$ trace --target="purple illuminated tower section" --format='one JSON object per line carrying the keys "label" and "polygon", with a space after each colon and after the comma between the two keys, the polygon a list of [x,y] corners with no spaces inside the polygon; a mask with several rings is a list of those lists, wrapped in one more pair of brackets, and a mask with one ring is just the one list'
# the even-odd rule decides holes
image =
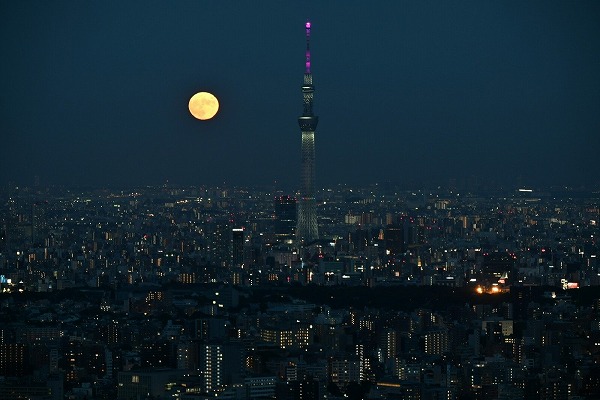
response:
{"label": "purple illuminated tower section", "polygon": [[318,232],[315,195],[315,145],[314,138],[315,132],[318,122],[318,117],[313,115],[313,97],[314,89],[311,71],[310,40],[311,23],[307,21],[305,25],[306,31],[306,55],[304,79],[302,87],[303,101],[303,114],[298,119],[302,137],[301,144],[301,186],[298,198],[298,208],[296,237],[299,243],[308,243],[318,239]]}

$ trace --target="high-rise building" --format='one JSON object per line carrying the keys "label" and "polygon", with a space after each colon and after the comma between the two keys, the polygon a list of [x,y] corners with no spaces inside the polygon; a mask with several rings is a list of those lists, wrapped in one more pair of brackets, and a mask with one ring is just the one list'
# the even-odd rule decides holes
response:
{"label": "high-rise building", "polygon": [[379,347],[380,347],[385,360],[391,359],[395,357],[397,352],[397,335],[395,330],[388,328],[381,333],[379,340]]}
{"label": "high-rise building", "polygon": [[231,266],[236,267],[243,266],[244,262],[244,228],[233,228],[231,234]]}
{"label": "high-rise building", "polygon": [[438,329],[432,329],[427,332],[425,332],[423,336],[424,340],[424,350],[423,348],[425,354],[432,354],[441,355],[448,351],[448,331],[445,329],[436,328]]}
{"label": "high-rise building", "polygon": [[296,230],[296,223],[297,202],[296,198],[289,196],[277,196],[274,201],[275,219],[275,234],[278,239],[283,242],[287,242],[293,240]]}
{"label": "high-rise building", "polygon": [[403,226],[388,226],[384,231],[385,249],[386,255],[391,256],[398,256],[406,251],[405,240],[405,234]]}
{"label": "high-rise building", "polygon": [[201,348],[202,356],[201,363],[204,381],[204,388],[207,392],[218,388],[224,384],[223,375],[223,346],[219,344],[204,344]]}
{"label": "high-rise building", "polygon": [[318,121],[318,117],[313,115],[313,97],[314,89],[311,70],[310,45],[310,39],[311,23],[307,21],[305,25],[306,31],[306,55],[304,79],[302,87],[303,99],[303,114],[298,119],[302,137],[301,144],[301,183],[300,194],[298,203],[296,239],[300,242],[308,242],[318,239],[318,232],[316,211],[315,190],[315,147],[314,136]]}
{"label": "high-rise building", "polygon": [[4,343],[0,345],[0,376],[10,376],[14,377],[26,375],[28,371],[27,360],[28,359],[27,352],[27,345],[22,343]]}
{"label": "high-rise building", "polygon": [[243,346],[239,343],[223,343],[205,342],[200,345],[198,358],[199,368],[202,374],[202,385],[204,391],[209,392],[216,390],[225,385],[229,385],[242,382],[242,374],[245,357]]}
{"label": "high-rise building", "polygon": [[226,267],[231,261],[231,222],[225,218],[218,218],[211,223],[209,229],[210,234],[208,254],[214,265],[221,267]]}

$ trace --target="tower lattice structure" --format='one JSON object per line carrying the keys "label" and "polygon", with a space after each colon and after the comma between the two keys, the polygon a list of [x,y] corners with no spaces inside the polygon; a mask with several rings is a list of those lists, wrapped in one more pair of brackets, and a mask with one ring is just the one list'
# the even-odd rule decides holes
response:
{"label": "tower lattice structure", "polygon": [[314,89],[311,68],[310,45],[310,39],[311,23],[307,21],[305,25],[306,31],[306,55],[304,79],[302,87],[303,101],[303,114],[298,119],[302,137],[301,144],[301,185],[298,202],[298,210],[296,236],[299,242],[307,243],[318,238],[318,232],[315,195],[315,132],[318,122],[318,117],[313,114],[313,99]]}

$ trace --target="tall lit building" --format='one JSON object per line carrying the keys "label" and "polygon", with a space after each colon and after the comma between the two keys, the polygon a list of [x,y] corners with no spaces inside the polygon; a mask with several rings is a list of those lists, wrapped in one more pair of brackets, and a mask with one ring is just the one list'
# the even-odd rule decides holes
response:
{"label": "tall lit building", "polygon": [[202,375],[202,386],[204,391],[209,392],[217,390],[224,386],[242,382],[242,376],[245,354],[242,346],[238,343],[221,343],[205,342],[199,346],[198,364]]}
{"label": "tall lit building", "polygon": [[302,87],[303,99],[303,115],[298,118],[300,128],[302,137],[301,144],[301,183],[300,194],[298,204],[298,212],[296,237],[299,242],[309,242],[318,238],[318,232],[316,211],[315,190],[315,149],[314,136],[318,121],[318,117],[313,115],[313,97],[314,89],[311,70],[310,45],[310,39],[311,23],[307,21],[305,25],[306,31],[306,55],[304,79]]}
{"label": "tall lit building", "polygon": [[28,357],[27,352],[27,345],[22,343],[4,343],[0,345],[0,376],[9,376],[14,377],[26,375],[28,369],[27,362]]}
{"label": "tall lit building", "polygon": [[222,267],[226,267],[231,261],[231,222],[225,218],[219,218],[214,220],[210,225],[210,233],[208,247],[208,254],[212,262],[216,265]]}
{"label": "tall lit building", "polygon": [[397,335],[395,330],[388,328],[381,333],[379,340],[379,347],[381,348],[382,354],[385,360],[391,359],[395,357],[397,352]]}
{"label": "tall lit building", "polygon": [[209,391],[216,389],[223,385],[224,381],[223,362],[223,346],[219,344],[204,344],[201,348],[202,357],[200,358],[203,376],[204,390]]}
{"label": "tall lit building", "polygon": [[448,351],[448,331],[445,329],[433,329],[429,331],[424,333],[424,353],[427,354],[443,355],[444,353]]}

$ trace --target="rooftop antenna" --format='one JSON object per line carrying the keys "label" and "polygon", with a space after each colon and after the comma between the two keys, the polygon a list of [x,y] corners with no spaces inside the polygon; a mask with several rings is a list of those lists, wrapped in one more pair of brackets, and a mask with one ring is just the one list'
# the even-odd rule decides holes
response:
{"label": "rooftop antenna", "polygon": [[307,21],[305,25],[306,31],[306,50],[305,73],[310,74],[311,72],[310,50],[310,38],[311,22]]}

